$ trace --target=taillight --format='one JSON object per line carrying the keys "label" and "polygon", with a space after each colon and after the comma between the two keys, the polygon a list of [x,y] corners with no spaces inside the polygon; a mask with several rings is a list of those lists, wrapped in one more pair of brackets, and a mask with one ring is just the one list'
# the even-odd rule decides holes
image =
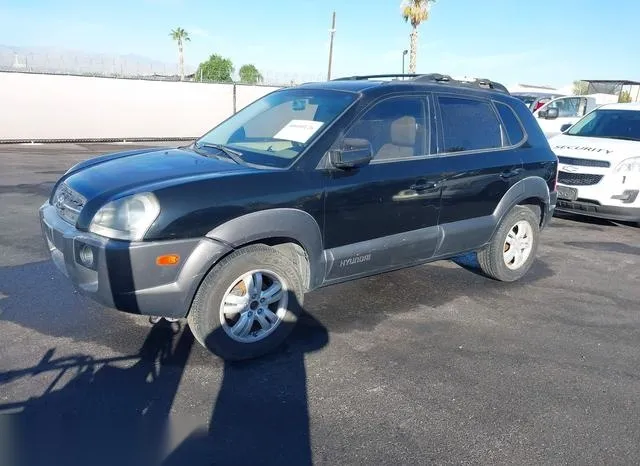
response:
{"label": "taillight", "polygon": [[537,102],[535,105],[534,111],[538,110],[538,109],[544,105],[544,102]]}

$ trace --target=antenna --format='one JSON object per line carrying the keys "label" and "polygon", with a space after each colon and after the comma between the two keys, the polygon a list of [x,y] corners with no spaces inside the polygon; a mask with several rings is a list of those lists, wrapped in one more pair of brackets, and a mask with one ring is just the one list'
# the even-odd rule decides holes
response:
{"label": "antenna", "polygon": [[327,80],[330,81],[331,79],[332,64],[333,52],[334,37],[336,30],[336,13],[334,10],[332,17],[332,26],[330,30],[329,29],[330,35],[329,60],[328,69]]}

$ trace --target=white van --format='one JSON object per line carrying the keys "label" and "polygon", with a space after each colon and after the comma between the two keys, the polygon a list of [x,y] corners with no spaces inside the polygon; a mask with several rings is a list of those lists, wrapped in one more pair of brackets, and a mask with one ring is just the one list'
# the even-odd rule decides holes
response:
{"label": "white van", "polygon": [[620,221],[628,221],[640,224],[640,103],[624,103],[603,105],[589,113],[573,125],[565,124],[560,135],[550,138],[549,143],[559,159],[558,188],[558,198],[556,210]]}
{"label": "white van", "polygon": [[546,137],[550,138],[561,133],[560,129],[563,125],[572,124],[576,122],[585,115],[601,105],[611,103],[617,102],[618,97],[614,95],[604,94],[589,94],[591,95],[569,96],[565,96],[556,98],[550,101],[533,112]]}

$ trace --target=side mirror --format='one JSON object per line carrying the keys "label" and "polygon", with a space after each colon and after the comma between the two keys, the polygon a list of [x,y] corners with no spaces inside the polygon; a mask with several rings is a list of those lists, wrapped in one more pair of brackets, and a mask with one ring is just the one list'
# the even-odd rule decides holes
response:
{"label": "side mirror", "polygon": [[545,118],[548,120],[555,119],[557,119],[559,115],[559,112],[557,108],[548,108],[550,109],[546,110],[546,114]]}
{"label": "side mirror", "polygon": [[373,150],[369,141],[364,139],[351,139],[344,139],[341,149],[331,150],[330,153],[330,159],[331,163],[334,167],[343,169],[354,168],[366,165],[373,159]]}
{"label": "side mirror", "polygon": [[561,132],[563,133],[569,129],[572,125],[571,123],[566,123],[568,124],[563,124],[560,129]]}

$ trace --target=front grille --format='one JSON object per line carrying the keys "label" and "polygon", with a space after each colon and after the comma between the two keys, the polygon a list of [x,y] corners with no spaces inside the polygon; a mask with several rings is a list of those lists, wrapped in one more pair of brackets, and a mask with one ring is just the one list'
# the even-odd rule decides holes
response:
{"label": "front grille", "polygon": [[598,167],[609,168],[611,165],[609,161],[595,160],[584,159],[568,157],[562,156],[558,157],[559,162],[563,164],[580,166],[593,167]]}
{"label": "front grille", "polygon": [[55,207],[58,214],[62,219],[71,224],[75,224],[82,209],[86,203],[86,199],[81,195],[63,183],[57,189],[52,199],[52,203]]}
{"label": "front grille", "polygon": [[594,185],[601,181],[604,175],[586,174],[581,174],[571,173],[560,171],[558,177],[558,183],[566,185],[577,186],[583,186]]}

